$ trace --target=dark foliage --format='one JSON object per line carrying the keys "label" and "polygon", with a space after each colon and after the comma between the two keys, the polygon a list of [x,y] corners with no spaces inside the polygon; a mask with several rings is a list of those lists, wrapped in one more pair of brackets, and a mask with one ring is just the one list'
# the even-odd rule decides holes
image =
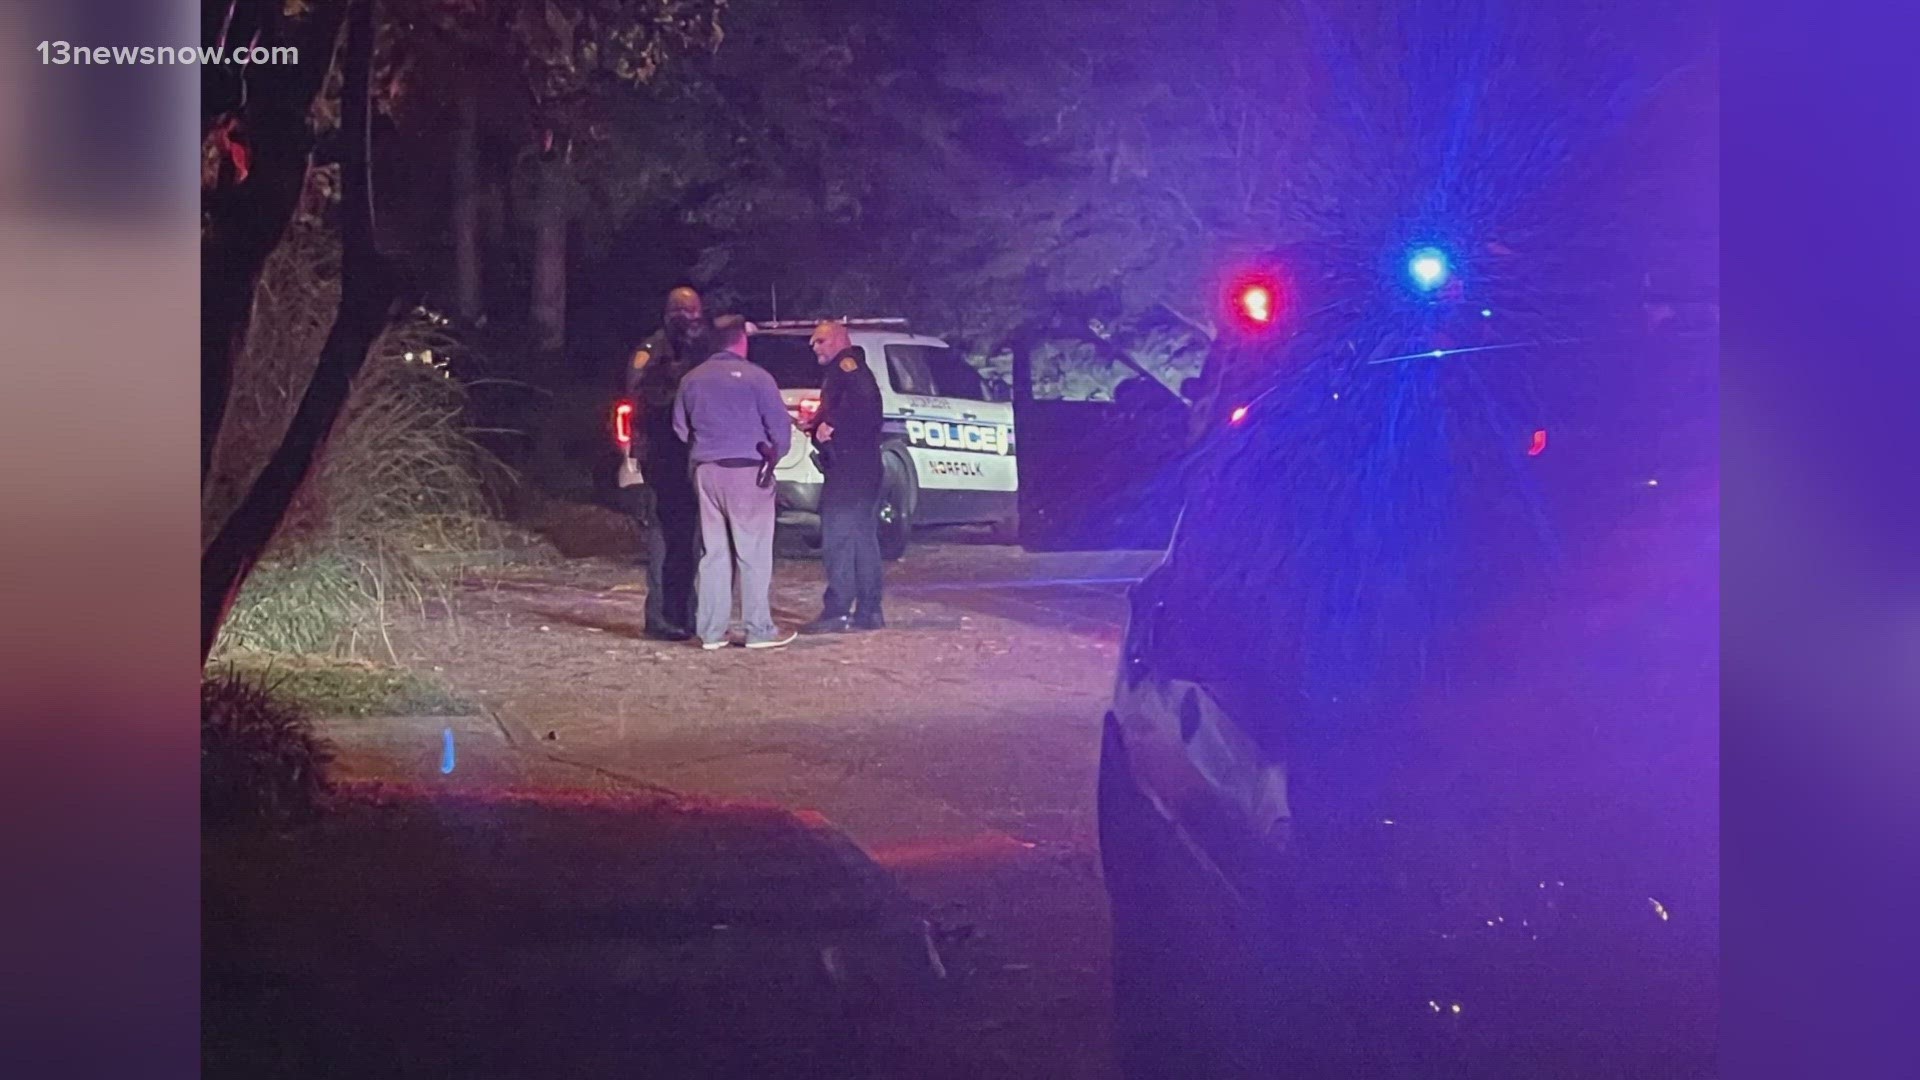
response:
{"label": "dark foliage", "polygon": [[276,698],[266,680],[229,669],[202,681],[201,806],[204,822],[226,824],[282,824],[316,811],[328,789],[327,772],[332,759],[331,749],[314,731],[311,719],[300,709]]}

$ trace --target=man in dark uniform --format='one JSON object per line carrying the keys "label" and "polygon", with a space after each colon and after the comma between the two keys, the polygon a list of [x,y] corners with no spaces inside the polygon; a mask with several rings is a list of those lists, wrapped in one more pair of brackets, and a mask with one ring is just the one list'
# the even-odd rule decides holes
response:
{"label": "man in dark uniform", "polygon": [[704,323],[701,296],[691,288],[680,286],[667,295],[664,326],[645,340],[634,353],[625,375],[626,392],[638,415],[631,458],[638,464],[642,483],[623,489],[629,508],[645,528],[647,552],[646,636],[657,640],[688,641],[694,614],[694,584],[699,558],[699,524],[697,500],[690,477],[687,445],[673,431],[672,407],[682,376],[703,358]]}
{"label": "man in dark uniform", "polygon": [[813,634],[882,629],[882,566],[878,535],[878,510],[884,475],[881,454],[882,407],[879,388],[861,350],[852,346],[844,324],[823,321],[815,329],[809,343],[825,370],[820,407],[808,428],[825,476],[819,507],[827,583],[821,616],[801,629],[801,633]]}

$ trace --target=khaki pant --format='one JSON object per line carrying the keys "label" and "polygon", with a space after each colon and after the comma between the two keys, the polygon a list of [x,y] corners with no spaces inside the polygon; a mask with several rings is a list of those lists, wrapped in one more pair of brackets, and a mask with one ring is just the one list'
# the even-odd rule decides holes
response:
{"label": "khaki pant", "polygon": [[701,533],[705,550],[699,562],[695,634],[706,644],[727,639],[733,609],[732,580],[737,569],[741,588],[740,612],[748,643],[775,639],[779,634],[771,616],[770,599],[776,507],[774,490],[756,486],[756,468],[730,468],[708,463],[696,466],[693,479],[698,496]]}

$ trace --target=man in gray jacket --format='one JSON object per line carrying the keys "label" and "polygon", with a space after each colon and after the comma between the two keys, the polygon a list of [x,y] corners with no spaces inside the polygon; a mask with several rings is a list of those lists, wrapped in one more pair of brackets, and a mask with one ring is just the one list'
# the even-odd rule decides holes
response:
{"label": "man in gray jacket", "polygon": [[737,568],[741,586],[741,614],[747,648],[776,648],[790,643],[796,635],[774,625],[770,607],[776,494],[755,482],[762,459],[759,444],[768,444],[776,457],[784,457],[790,445],[792,423],[772,374],[747,360],[747,330],[745,320],[736,315],[715,319],[711,342],[716,351],[682,378],[672,412],[674,430],[688,445],[705,549],[699,564],[695,631],[705,650],[727,647],[732,607],[732,578]]}

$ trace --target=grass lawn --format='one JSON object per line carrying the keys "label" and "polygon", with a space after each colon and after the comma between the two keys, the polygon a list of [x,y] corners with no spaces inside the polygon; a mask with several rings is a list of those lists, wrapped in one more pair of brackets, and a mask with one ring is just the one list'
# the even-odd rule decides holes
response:
{"label": "grass lawn", "polygon": [[461,700],[432,678],[405,669],[360,661],[322,657],[254,654],[240,654],[210,664],[210,673],[232,669],[264,685],[274,697],[299,707],[318,718],[425,715],[472,715],[481,712],[474,704]]}

